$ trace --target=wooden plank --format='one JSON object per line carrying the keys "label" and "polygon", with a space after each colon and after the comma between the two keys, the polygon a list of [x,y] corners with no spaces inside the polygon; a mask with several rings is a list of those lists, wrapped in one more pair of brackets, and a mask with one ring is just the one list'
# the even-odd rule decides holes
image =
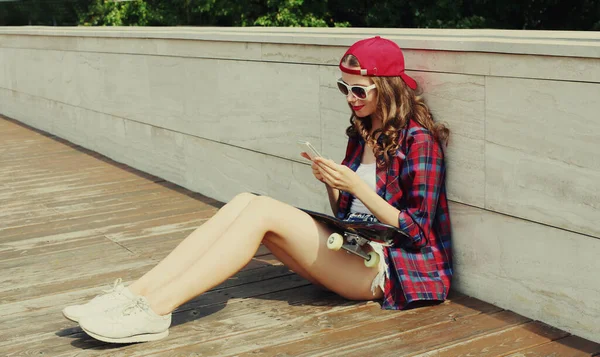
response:
{"label": "wooden plank", "polygon": [[[78,187],[69,187],[63,186],[59,187],[47,188],[42,187],[34,191],[30,191],[25,194],[20,194],[12,193],[10,198],[8,194],[2,200],[7,209],[21,206],[28,201],[35,203],[43,203],[47,201],[65,201],[71,199],[96,196],[113,193],[117,190],[137,190],[136,186],[140,186],[152,183],[144,183],[134,180],[128,180],[123,182],[116,181],[99,184],[90,184]],[[5,210],[4,205],[2,210]]]}
{"label": "wooden plank", "polygon": [[[170,226],[173,224],[184,224],[194,226],[199,225],[207,218],[212,215],[209,210],[205,212],[193,212],[178,214],[174,214],[167,217],[140,217],[135,221],[127,221],[119,224],[115,224],[97,229],[93,229],[83,230],[43,237],[36,237],[0,244],[1,249],[8,254],[10,258],[15,258],[14,254],[24,255],[47,254],[53,251],[60,251],[64,246],[64,250],[71,250],[71,247],[77,247],[78,242],[82,240],[91,239],[99,236],[110,237],[118,232],[133,232],[139,236],[152,235],[156,232],[160,232],[165,225]],[[51,247],[55,245],[62,245],[62,247]],[[30,254],[26,253],[30,250],[35,250]],[[115,238],[110,241],[117,242]]]}
{"label": "wooden plank", "polygon": [[[162,230],[162,226],[181,223],[193,225],[198,221],[198,227],[203,220],[211,216],[210,210],[205,213],[194,212],[181,214],[177,214],[166,217],[153,217],[146,219],[142,216],[136,221],[128,222],[98,229],[85,230],[43,237],[37,237],[1,244],[2,249],[5,256],[18,259],[20,256],[33,255],[39,255],[43,254],[48,255],[61,250],[74,250],[83,240],[96,239],[100,236],[105,237],[110,237],[111,233],[124,232],[128,232],[129,240],[134,239],[130,232],[137,233],[143,238],[147,233],[151,235]],[[118,243],[122,246],[125,243]],[[114,242],[117,240],[110,240]]]}
{"label": "wooden plank", "polygon": [[47,135],[41,135],[37,133],[33,133],[28,130],[22,130],[14,128],[4,131],[0,137],[3,139],[0,143],[0,148],[5,151],[16,150],[23,148],[31,148],[29,147],[39,148],[39,144],[53,145],[58,146],[61,142],[53,140],[55,139]]}
{"label": "wooden plank", "polygon": [[151,182],[142,183],[130,181],[131,182],[124,183],[114,182],[100,187],[90,188],[82,188],[69,191],[69,195],[61,195],[51,192],[41,193],[33,198],[32,198],[30,202],[25,202],[21,200],[17,200],[12,202],[3,201],[2,212],[10,212],[11,209],[19,209],[31,203],[48,205],[46,204],[66,202],[88,199],[96,199],[108,195],[125,194],[129,192],[135,192],[152,188],[157,188],[161,185],[159,183]]}
{"label": "wooden plank", "polygon": [[[43,205],[57,212],[62,212],[79,209],[91,209],[100,206],[106,206],[116,204],[129,203],[133,203],[144,199],[148,196],[177,195],[169,189],[175,185],[163,181],[159,183],[153,182],[145,182],[140,185],[133,186],[126,190],[116,190],[113,192],[106,192],[105,194],[96,196],[74,197],[66,200],[50,202],[47,202]],[[202,205],[208,203],[199,200]]]}
{"label": "wooden plank", "polygon": [[28,205],[13,208],[9,211],[0,212],[0,226],[5,228],[21,225],[27,225],[37,221],[47,221],[52,220],[52,216],[58,217],[62,214],[73,212],[79,212],[82,216],[92,214],[104,210],[108,210],[112,208],[118,209],[129,205],[133,206],[142,202],[147,202],[162,198],[165,199],[173,196],[165,193],[164,189],[160,188],[149,189],[141,191],[137,191],[133,194],[125,197],[125,194],[121,194],[119,199],[107,199],[103,197],[96,197],[90,202],[71,205],[60,203],[55,207],[50,207],[45,204],[37,204],[32,202]]}
{"label": "wooden plank", "polygon": [[[23,204],[6,204],[1,208],[0,223],[0,227],[7,227],[20,218],[24,220],[29,219],[48,217],[52,215],[79,210],[92,210],[98,207],[106,207],[112,205],[120,205],[142,201],[153,198],[164,196],[166,200],[170,197],[187,197],[196,201],[199,206],[207,206],[215,208],[221,206],[215,204],[210,200],[189,195],[176,194],[156,183],[150,183],[141,185],[130,185],[108,190],[102,189],[95,192],[87,191],[83,192],[83,197],[74,194],[57,196],[48,195],[46,200],[41,200],[37,196],[35,201],[28,201]],[[26,211],[29,207],[30,212]]]}
{"label": "wooden plank", "polygon": [[[123,264],[141,262],[141,264],[130,265],[128,269],[123,271],[119,264],[111,265],[98,269],[92,263],[79,265],[82,270],[79,274],[70,276],[68,280],[58,278],[31,281],[27,284],[19,286],[8,286],[6,290],[0,290],[0,304],[18,303],[30,299],[36,299],[59,292],[92,289],[100,284],[105,284],[112,281],[118,277],[122,278],[125,282],[136,280],[157,264],[158,260],[140,256],[135,256],[130,259],[119,261]],[[230,287],[247,283],[252,281],[252,277],[256,275],[256,280],[260,280],[275,277],[273,273],[282,276],[291,274],[288,268],[282,265],[264,246],[255,256],[240,272],[223,283],[218,288]],[[251,270],[260,270],[251,274],[251,277],[246,277]],[[277,267],[263,272],[261,270],[270,267]],[[100,264],[104,264],[105,260],[99,260]],[[40,266],[44,265],[46,261],[41,261]],[[81,249],[77,254],[83,253]],[[104,249],[106,247],[97,247]],[[101,245],[106,243],[96,244]]]}
{"label": "wooden plank", "polygon": [[[0,261],[7,261],[11,259],[19,259],[36,256],[39,260],[57,252],[74,250],[87,245],[95,244],[95,240],[105,238],[122,246],[137,254],[141,255],[162,249],[160,244],[165,245],[164,249],[175,246],[180,241],[186,237],[195,229],[203,224],[208,218],[200,218],[194,213],[170,216],[163,221],[158,219],[151,221],[156,224],[150,228],[126,229],[128,239],[122,242],[118,239],[111,238],[120,234],[103,234],[93,231],[89,234],[73,237],[69,235],[59,235],[47,240],[34,238],[25,240],[21,240],[0,245]],[[143,223],[150,224],[144,221],[138,223],[140,228]]]}
{"label": "wooden plank", "polygon": [[[63,303],[46,309],[43,317],[36,311],[34,316],[30,314],[21,315],[22,319],[10,322],[11,329],[0,331],[0,350],[6,353],[20,353],[24,355],[41,354],[52,356],[57,356],[63,353],[68,355],[78,350],[73,344],[88,348],[107,345],[106,344],[92,339],[83,333],[75,324],[59,316],[61,308],[68,303],[64,300],[70,296],[53,296]],[[253,293],[259,292],[265,294],[287,290],[307,285],[309,284],[294,274],[235,287],[207,292],[195,300],[196,310],[189,309],[175,314],[172,331],[180,330],[191,332],[184,325],[177,327],[187,321],[197,319],[205,314],[209,314],[222,309],[226,306],[237,305],[237,303],[245,301]],[[274,309],[267,301],[264,307],[266,309]],[[70,342],[73,338],[81,339],[80,343]],[[140,345],[142,349],[150,347],[149,345]],[[256,312],[256,304],[250,311]],[[236,309],[233,313],[237,316],[238,312]],[[231,326],[231,322],[225,324]]]}
{"label": "wooden plank", "polygon": [[12,219],[19,218],[24,216],[28,216],[32,212],[31,217],[35,214],[46,212],[50,209],[42,204],[32,202],[28,202],[21,205],[10,210],[4,209],[0,209],[0,222],[6,222],[4,223],[0,223],[0,227],[7,223]]}
{"label": "wooden plank", "polygon": [[[346,354],[349,356],[357,356],[361,354],[359,353],[373,350],[382,351],[382,355],[391,356],[390,351],[398,350],[408,356],[417,355],[428,350],[455,343],[462,340],[466,340],[500,331],[529,322],[530,319],[516,314],[510,311],[503,311],[489,315],[481,315],[460,321],[452,321],[445,324],[441,324],[427,330],[427,336],[421,336],[422,334],[417,331],[409,334],[398,334],[399,338],[393,339],[383,338],[376,344],[365,343]],[[406,343],[410,344],[410,348],[404,344]]]}
{"label": "wooden plank", "polygon": [[8,228],[0,231],[0,244],[13,241],[31,238],[38,238],[64,234],[77,235],[78,232],[88,232],[92,231],[98,234],[103,234],[110,233],[115,227],[140,220],[148,220],[154,218],[159,218],[186,213],[197,213],[199,217],[210,217],[215,213],[212,207],[199,206],[196,202],[180,203],[172,204],[166,201],[160,208],[156,208],[150,211],[138,210],[113,213],[107,213],[96,216],[83,217],[60,221],[52,222],[43,222],[28,226],[13,228]]}
{"label": "wooden plank", "polygon": [[56,193],[57,194],[69,194],[69,191],[84,189],[89,189],[116,183],[125,183],[130,182],[140,184],[142,179],[133,176],[125,178],[123,175],[109,173],[105,174],[97,175],[97,178],[92,180],[83,180],[77,179],[61,181],[54,184],[49,184],[45,182],[38,183],[14,189],[0,193],[0,200],[7,201],[22,200],[26,198],[33,198],[40,194]]}
{"label": "wooden plank", "polygon": [[[13,182],[17,182],[15,175],[19,175],[24,179],[34,179],[41,178],[43,174],[48,175],[59,175],[76,172],[81,170],[88,171],[101,169],[105,170],[111,168],[105,166],[103,162],[90,158],[86,161],[81,158],[78,154],[71,149],[65,148],[61,151],[48,149],[50,148],[36,148],[37,152],[33,151],[21,154],[12,159],[3,158],[0,162],[0,171],[2,183]],[[69,163],[75,163],[78,165],[69,165]]]}
{"label": "wooden plank", "polygon": [[503,356],[510,353],[524,349],[541,345],[568,336],[567,332],[560,330],[539,322],[532,322],[495,333],[464,341],[418,355],[420,357],[466,357],[471,356],[486,357]]}
{"label": "wooden plank", "polygon": [[[103,259],[104,250],[102,246],[113,242],[100,235],[89,239],[93,241],[78,248],[79,242],[65,241],[63,245],[64,249],[55,249],[44,253],[48,258],[44,260],[59,264],[62,260],[69,262],[66,272],[61,265],[51,271],[39,271],[38,264],[43,258],[39,255],[27,255],[14,253],[17,257],[0,261],[0,269],[7,271],[18,269],[18,280],[32,278],[43,281],[50,279],[56,274],[63,276],[76,272],[82,266],[86,266],[96,259]],[[191,230],[187,232],[176,232],[170,240],[165,242],[165,237],[162,233],[150,238],[142,235],[137,239],[131,239],[123,243],[119,243],[118,247],[125,247],[132,253],[141,258],[161,259],[169,253]],[[3,277],[0,277],[0,281],[8,285],[9,281],[5,282],[1,279],[12,279],[7,274]],[[134,230],[139,232],[141,227],[139,222],[134,226]],[[141,222],[155,230],[156,226],[147,222]],[[258,254],[267,254],[266,248],[262,247]],[[128,248],[129,245],[133,247],[133,250]],[[158,232],[165,231],[159,228]]]}
{"label": "wooden plank", "polygon": [[[46,241],[37,239],[32,239],[25,241],[20,241],[9,247],[8,244],[3,246],[0,252],[0,261],[7,262],[26,258],[47,259],[58,252],[69,252],[87,246],[95,244],[97,240],[105,240],[113,242],[139,256],[148,257],[159,257],[163,256],[163,252],[168,252],[174,248],[177,244],[191,233],[195,229],[202,224],[205,219],[198,219],[192,214],[168,217],[173,221],[177,219],[183,222],[181,225],[190,226],[191,228],[179,230],[175,228],[171,231],[161,233],[156,229],[162,229],[165,227],[157,226],[152,228],[158,233],[153,234],[149,237],[140,232],[138,237],[132,238],[124,242],[120,242],[109,238],[105,235],[98,235],[92,234],[79,236],[69,239],[71,235],[65,235],[67,239],[60,239],[60,235],[54,239]],[[166,225],[172,227],[178,224],[170,225]]]}
{"label": "wooden plank", "polygon": [[67,157],[63,158],[48,156],[50,157],[40,157],[39,164],[30,160],[22,160],[16,165],[9,165],[3,162],[0,167],[0,175],[2,175],[2,184],[19,184],[15,177],[19,176],[27,181],[32,181],[46,178],[53,179],[60,176],[81,173],[83,174],[95,171],[111,172],[116,173],[120,171],[120,175],[136,177],[143,179],[153,180],[154,175],[147,174],[138,172],[134,169],[121,167],[121,164],[113,163],[95,159],[83,160],[74,160],[79,156]]}
{"label": "wooden plank", "polygon": [[219,208],[225,204],[216,200],[184,188],[175,184],[165,181],[158,181],[154,182],[148,181],[137,186],[139,189],[118,190],[118,189],[105,192],[101,195],[95,196],[78,197],[68,198],[51,202],[46,202],[45,205],[51,208],[59,209],[65,206],[72,206],[82,204],[98,203],[107,204],[114,201],[121,202],[130,202],[129,197],[145,193],[139,191],[156,190],[160,190],[165,192],[165,194],[170,194],[176,196],[185,196],[196,200],[201,204],[208,205],[212,207]]}
{"label": "wooden plank", "polygon": [[[72,280],[66,281],[64,285],[46,285],[39,296],[30,295],[10,303],[2,303],[2,310],[0,314],[8,329],[0,331],[1,341],[7,336],[2,334],[9,333],[13,329],[23,328],[37,330],[37,326],[25,326],[25,320],[34,320],[40,322],[46,318],[47,313],[54,311],[60,311],[63,307],[71,304],[84,303],[102,291],[97,286],[103,287],[118,277],[126,278],[131,277],[129,270],[136,269],[139,273],[134,278],[124,281],[132,281],[138,278],[157,263],[137,258],[124,260],[125,264],[121,267],[109,266],[103,269],[97,269],[98,273],[88,275],[86,281],[82,276],[78,276]],[[190,310],[192,305],[195,309],[212,304],[223,303],[232,298],[247,298],[253,296],[286,289],[297,286],[307,285],[308,283],[291,272],[285,266],[263,263],[259,264],[249,264],[225,282],[179,308],[179,312]],[[23,326],[8,326],[8,322]],[[249,284],[258,284],[250,288],[245,286]],[[51,321],[55,317],[48,317]],[[105,279],[108,275],[109,279]]]}
{"label": "wooden plank", "polygon": [[388,321],[361,325],[314,335],[310,337],[310,346],[307,346],[307,340],[300,341],[290,344],[273,346],[268,349],[255,350],[248,353],[254,356],[268,355],[274,351],[296,356],[364,356],[368,355],[389,356],[411,356],[458,341],[484,335],[510,327],[528,322],[528,319],[508,311],[502,311],[491,314],[480,314],[462,319],[448,317],[443,321],[438,321],[434,324],[418,322],[405,327],[402,316]]}
{"label": "wooden plank", "polygon": [[84,169],[70,171],[72,172],[59,170],[52,172],[41,172],[37,175],[28,175],[20,180],[8,180],[6,179],[1,182],[13,191],[25,191],[29,188],[34,188],[47,186],[51,186],[57,184],[65,184],[71,182],[80,182],[85,183],[90,181],[94,182],[99,181],[122,181],[126,179],[133,179],[144,180],[144,178],[137,177],[133,174],[104,166],[92,167],[94,168],[87,167]]}
{"label": "wooden plank", "polygon": [[[91,155],[78,153],[71,150],[54,154],[41,155],[36,158],[31,158],[32,154],[27,154],[25,159],[22,157],[19,161],[10,162],[2,161],[0,168],[2,175],[11,174],[19,175],[26,180],[38,180],[45,175],[50,178],[67,174],[84,173],[97,170],[101,170],[109,172],[118,173],[122,175],[134,175],[138,177],[151,179],[154,175],[148,174],[103,157],[96,157],[97,154]],[[18,183],[13,176],[2,176],[2,183]]]}
{"label": "wooden plank", "polygon": [[[225,338],[210,340],[195,339],[191,336],[174,351],[168,353],[166,348],[156,355],[170,356],[196,354],[201,355],[243,355],[272,356],[278,354],[291,356],[304,355],[311,355],[321,348],[331,348],[328,353],[347,342],[334,338],[329,338],[330,334],[338,334],[343,336],[349,331],[359,329],[362,333],[353,335],[352,341],[366,341],[389,331],[423,329],[451,320],[460,320],[484,313],[494,312],[500,309],[476,299],[461,297],[455,302],[451,301],[435,306],[424,307],[418,310],[398,311],[382,310],[376,302],[341,311],[326,312],[316,315],[295,315],[290,318],[282,317],[283,324],[279,326],[250,329]],[[362,356],[372,355],[368,353]]]}
{"label": "wooden plank", "polygon": [[24,128],[16,126],[9,126],[11,127],[4,128],[0,134],[0,138],[5,139],[0,142],[2,147],[8,146],[10,145],[17,146],[23,142],[26,138],[29,141],[40,141],[45,140],[52,139],[52,135],[33,131],[28,128]]}
{"label": "wooden plank", "polygon": [[523,350],[506,356],[507,357],[581,357],[600,356],[600,344],[575,336],[570,336],[568,337],[539,346]]}
{"label": "wooden plank", "polygon": [[[65,282],[82,274],[97,274],[107,270],[110,271],[114,270],[113,266],[131,267],[140,266],[141,259],[122,247],[107,240],[98,240],[98,244],[84,247],[83,249],[57,253],[41,261],[36,257],[27,257],[20,260],[11,260],[7,262],[0,262],[0,270],[4,272],[0,277],[0,291],[24,288],[39,282]],[[10,312],[5,304],[0,316]]]}
{"label": "wooden plank", "polygon": [[[14,302],[18,303],[30,298],[37,298],[45,294],[50,294],[53,289],[60,291],[73,285],[78,287],[85,286],[90,283],[86,281],[90,276],[107,276],[104,281],[113,280],[112,272],[122,266],[126,265],[133,270],[141,263],[144,269],[133,276],[129,270],[124,279],[139,277],[157,263],[157,261],[138,256],[105,239],[97,239],[93,245],[78,248],[70,251],[53,253],[51,260],[34,257],[30,259],[23,259],[11,265],[2,260],[2,270],[8,273],[2,276],[3,282],[0,294],[0,300],[4,304],[2,313],[11,313],[8,303]],[[282,265],[278,260],[263,249],[260,249],[256,257],[243,270],[249,270],[267,266]],[[174,246],[164,248],[163,256],[167,255]],[[52,265],[52,270],[47,269],[49,261]]]}
{"label": "wooden plank", "polygon": [[27,157],[26,159],[22,158],[14,162],[3,162],[0,166],[0,174],[2,174],[3,183],[10,182],[16,182],[13,175],[19,175],[23,178],[28,179],[37,179],[41,178],[45,175],[51,177],[54,175],[62,175],[66,173],[75,173],[81,171],[85,171],[102,170],[114,172],[119,172],[123,175],[134,175],[140,178],[153,179],[154,175],[148,174],[101,156],[93,152],[82,154],[72,150],[57,154],[40,156],[34,159]]}
{"label": "wooden plank", "polygon": [[8,202],[4,201],[0,209],[3,213],[21,209],[28,204],[42,204],[50,208],[59,207],[72,204],[100,202],[104,199],[113,199],[116,197],[126,198],[130,195],[134,195],[138,194],[142,191],[161,189],[176,195],[184,195],[196,199],[200,203],[216,207],[222,207],[222,203],[199,194],[187,190],[168,182],[158,180],[155,182],[147,181],[142,183],[131,181],[122,183],[118,182],[109,183],[103,186],[82,188],[68,191],[69,195],[58,194],[55,192],[40,193],[29,201],[18,200],[13,202]]}
{"label": "wooden plank", "polygon": [[[91,183],[102,183],[110,181],[117,182],[124,182],[128,180],[146,180],[133,174],[124,172],[117,169],[111,169],[104,167],[98,167],[98,168],[68,172],[63,171],[52,173],[42,173],[36,177],[29,176],[25,179],[17,182],[2,182],[17,193],[21,194],[28,191],[38,188],[58,186],[65,186],[77,188],[77,185],[88,185]],[[6,193],[2,193],[4,197],[10,198]]]}
{"label": "wooden plank", "polygon": [[471,298],[459,297],[441,305],[406,311],[381,311],[378,304],[350,302],[313,286],[285,268],[263,245],[244,269],[218,287],[183,305],[175,313],[170,338],[152,343],[121,346],[101,343],[88,337],[73,323],[62,318],[60,311],[65,305],[85,301],[98,292],[97,287],[122,276],[127,282],[137,278],[152,267],[198,226],[215,213],[220,203],[131,168],[73,144],[11,121],[0,120],[0,227],[12,226],[12,230],[0,230],[0,267],[4,274],[0,278],[0,313],[4,327],[0,334],[0,351],[10,355],[95,356],[199,355],[232,354],[351,355],[488,356],[511,353],[511,357],[562,355],[567,356],[590,355],[597,345],[565,337],[565,333]]}
{"label": "wooden plank", "polygon": [[50,134],[41,132],[37,132],[27,129],[14,127],[5,132],[0,136],[4,139],[2,142],[2,148],[8,147],[10,149],[16,149],[22,146],[30,147],[32,143],[39,145],[43,144],[47,146],[58,146],[67,147],[71,149],[77,148],[78,145],[71,143]]}
{"label": "wooden plank", "polygon": [[207,208],[203,204],[191,198],[180,195],[175,195],[164,191],[151,195],[143,195],[139,199],[128,202],[117,203],[112,205],[99,205],[82,209],[78,209],[78,207],[70,207],[70,209],[65,209],[61,212],[54,209],[47,209],[45,214],[39,214],[39,216],[18,218],[10,220],[3,218],[0,219],[1,232],[40,224],[44,224],[55,223],[68,220],[71,222],[86,218],[99,217],[103,215],[120,213],[122,214],[152,210],[155,208],[161,207],[168,203],[170,205],[181,205],[182,207],[187,204],[201,208]]}
{"label": "wooden plank", "polygon": [[[44,145],[35,144],[30,146],[26,149],[12,148],[5,153],[1,153],[3,156],[0,162],[2,173],[12,172],[16,173],[20,172],[33,173],[37,171],[45,171],[58,172],[58,167],[53,167],[48,165],[48,160],[61,166],[65,169],[71,171],[76,169],[76,167],[70,167],[66,165],[69,161],[78,160],[83,160],[79,155],[70,148],[66,147],[51,147]],[[88,166],[91,168],[97,168],[102,166],[97,164]],[[3,180],[12,181],[7,177],[3,177]],[[84,165],[77,165],[81,167]]]}
{"label": "wooden plank", "polygon": [[[82,155],[82,153],[71,149],[67,150],[63,150],[53,152],[55,153],[50,152],[30,158],[24,157],[4,161],[0,171],[1,174],[15,174],[22,173],[26,175],[37,173],[67,172],[76,171],[81,167],[94,168],[106,167],[106,162],[92,156]],[[45,147],[40,149],[46,151],[47,148]]]}
{"label": "wooden plank", "polygon": [[[175,353],[182,355],[203,355],[210,356],[227,354],[228,349],[218,349],[215,344],[220,342],[230,345],[240,342],[240,338],[244,336],[253,335],[262,331],[275,331],[288,325],[293,321],[318,318],[327,319],[330,315],[333,320],[338,316],[347,316],[355,311],[362,316],[368,316],[368,311],[376,311],[380,310],[377,304],[368,304],[346,301],[338,296],[309,285],[309,286],[292,289],[279,294],[267,294],[257,298],[238,302],[233,306],[236,310],[231,309],[229,305],[221,310],[195,310],[185,315],[177,314],[173,317],[179,319],[171,329],[170,337],[157,343],[125,346],[115,350],[113,345],[107,344],[99,345],[93,350],[111,352],[111,356],[137,356],[160,355],[165,356]],[[178,347],[188,347],[194,343],[208,345],[207,354],[201,354],[181,352]],[[82,345],[88,341],[84,339]]]}
{"label": "wooden plank", "polygon": [[95,162],[99,162],[97,154],[78,147],[72,147],[56,141],[53,139],[42,137],[35,138],[23,137],[17,144],[5,149],[1,161],[3,164],[3,168],[10,167],[27,167],[32,169],[39,166],[48,167],[44,159],[50,158],[55,161],[60,161],[66,163],[65,159],[74,160],[88,160],[90,163]]}
{"label": "wooden plank", "polygon": [[[72,293],[65,304],[78,303],[85,302],[90,296],[92,297],[100,291],[97,287],[108,288],[108,284],[112,283],[115,279],[120,278],[127,282],[137,279],[155,266],[158,263],[154,260],[136,257],[130,260],[123,260],[116,264],[111,265],[99,270],[90,265],[80,266],[81,272],[66,279],[53,279],[45,281],[39,280],[32,281],[28,284],[24,284],[19,287],[10,286],[0,292],[0,309],[7,308],[7,304],[19,304],[25,301],[30,300],[42,299],[50,296],[54,296],[69,292]],[[50,299],[52,303],[58,305],[64,302],[62,299],[55,297]]]}

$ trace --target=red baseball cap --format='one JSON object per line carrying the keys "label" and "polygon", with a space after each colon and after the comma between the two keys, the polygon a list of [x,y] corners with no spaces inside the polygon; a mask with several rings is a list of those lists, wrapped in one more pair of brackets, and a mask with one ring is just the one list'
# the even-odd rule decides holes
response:
{"label": "red baseball cap", "polygon": [[396,76],[400,76],[409,87],[413,89],[417,88],[417,82],[405,73],[405,63],[403,54],[401,49],[395,42],[377,36],[356,42],[348,49],[342,58],[343,59],[346,55],[350,54],[357,58],[362,69],[351,69],[342,65],[341,59],[339,66],[340,70],[347,73],[365,76],[379,76],[383,77]]}

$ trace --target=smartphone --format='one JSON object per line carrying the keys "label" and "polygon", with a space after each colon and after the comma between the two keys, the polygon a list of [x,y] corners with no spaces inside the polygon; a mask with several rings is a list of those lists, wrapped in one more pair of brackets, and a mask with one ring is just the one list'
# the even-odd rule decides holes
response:
{"label": "smartphone", "polygon": [[316,157],[322,157],[322,156],[314,147],[310,142],[303,140],[298,140],[297,142],[302,152],[306,152],[311,159],[312,160]]}

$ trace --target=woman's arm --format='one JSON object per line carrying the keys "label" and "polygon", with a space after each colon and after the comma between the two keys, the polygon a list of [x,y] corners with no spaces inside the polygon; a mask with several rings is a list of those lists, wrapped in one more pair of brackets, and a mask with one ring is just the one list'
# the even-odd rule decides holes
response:
{"label": "woman's arm", "polygon": [[339,190],[331,187],[325,183],[326,189],[327,187],[328,196],[331,208],[334,216],[336,216],[338,211]]}
{"label": "woman's arm", "polygon": [[398,215],[400,211],[388,203],[383,199],[374,191],[353,171],[348,167],[344,165],[339,165],[331,160],[316,158],[313,166],[318,172],[314,175],[319,177],[322,182],[326,184],[334,214],[337,214],[337,204],[339,197],[339,191],[342,190],[350,193],[354,196],[362,201],[377,218],[381,222],[397,227],[399,227]]}
{"label": "woman's arm", "polygon": [[[439,196],[442,188],[445,172],[443,154],[440,146],[432,139],[412,143],[406,158],[404,171],[407,171],[404,176],[411,179],[408,192],[403,192],[407,204],[405,209],[397,210],[395,226],[407,233],[411,239],[404,245],[411,248],[421,248],[427,244],[430,230],[431,231],[436,212]],[[361,192],[364,198],[373,204],[372,212],[381,220],[373,210],[380,211],[387,223],[391,216],[390,210],[383,210],[375,201],[370,194]],[[367,208],[371,209],[368,203],[363,202]]]}
{"label": "woman's arm", "polygon": [[407,155],[405,163],[407,172],[405,176],[411,179],[409,192],[403,192],[408,206],[400,211],[388,203],[369,187],[357,174],[347,167],[326,161],[321,161],[324,182],[332,186],[351,193],[358,199],[382,222],[399,228],[410,236],[410,240],[399,244],[413,248],[419,248],[427,245],[427,237],[432,225],[444,176],[443,153],[436,143],[431,139],[413,143]]}
{"label": "woman's arm", "polygon": [[387,202],[368,186],[362,179],[358,184],[355,191],[351,193],[365,205],[380,222],[399,228],[399,223],[398,216],[400,211]]}

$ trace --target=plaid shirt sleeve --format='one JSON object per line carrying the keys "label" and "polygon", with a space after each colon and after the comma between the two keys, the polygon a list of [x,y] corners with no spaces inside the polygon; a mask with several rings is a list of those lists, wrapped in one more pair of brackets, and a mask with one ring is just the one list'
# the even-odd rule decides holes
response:
{"label": "plaid shirt sleeve", "polygon": [[410,239],[400,244],[406,248],[419,249],[428,244],[427,237],[431,237],[432,226],[436,211],[444,174],[443,153],[438,143],[430,135],[424,135],[420,139],[418,135],[408,151],[405,164],[401,174],[403,181],[410,183],[405,186],[407,193],[406,207],[400,210],[398,217],[399,227],[409,235]]}

